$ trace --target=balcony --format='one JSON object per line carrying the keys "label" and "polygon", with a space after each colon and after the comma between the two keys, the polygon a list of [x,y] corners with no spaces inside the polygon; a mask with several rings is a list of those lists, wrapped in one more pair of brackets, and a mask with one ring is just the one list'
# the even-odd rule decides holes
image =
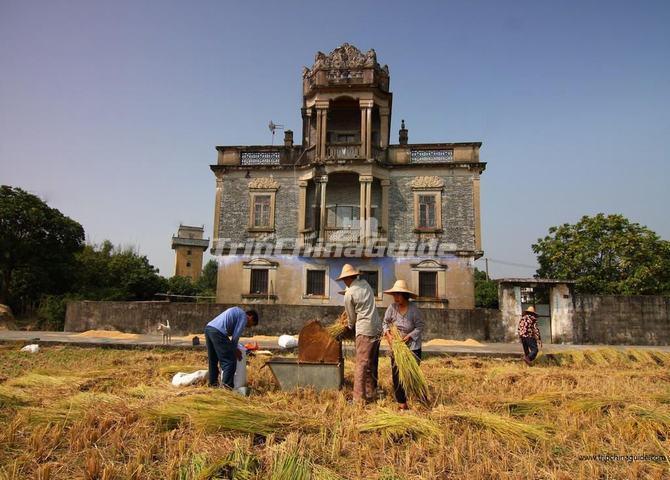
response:
{"label": "balcony", "polygon": [[332,159],[356,159],[360,158],[361,143],[348,143],[346,144],[327,144],[326,150],[327,158]]}

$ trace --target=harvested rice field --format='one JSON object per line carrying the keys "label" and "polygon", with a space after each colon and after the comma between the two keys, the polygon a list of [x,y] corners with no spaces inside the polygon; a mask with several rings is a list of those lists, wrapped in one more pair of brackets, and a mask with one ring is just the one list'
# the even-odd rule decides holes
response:
{"label": "harvested rice field", "polygon": [[[410,412],[398,412],[391,397],[389,358],[380,361],[380,383],[387,397],[368,406],[349,405],[352,362],[347,359],[345,375],[348,385],[344,392],[279,391],[261,358],[250,359],[248,377],[253,394],[250,398],[202,387],[171,387],[172,374],[206,368],[206,353],[201,350],[120,350],[96,348],[45,347],[35,355],[20,353],[15,345],[0,345],[0,478],[5,479],[339,479],[432,479],[449,478],[518,479],[669,478],[670,464],[660,456],[670,456],[670,354],[609,349],[542,356],[530,369],[519,360],[458,357],[431,357],[421,364],[430,389],[428,403],[412,402]],[[586,458],[593,455],[649,455],[642,460],[611,459],[607,461]]]}

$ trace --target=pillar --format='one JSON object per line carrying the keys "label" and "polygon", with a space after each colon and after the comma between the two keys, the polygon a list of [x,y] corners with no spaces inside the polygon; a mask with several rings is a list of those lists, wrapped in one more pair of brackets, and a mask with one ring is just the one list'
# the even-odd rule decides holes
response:
{"label": "pillar", "polygon": [[325,232],[326,226],[327,217],[326,204],[326,187],[328,179],[328,175],[324,175],[319,178],[320,194],[320,214],[319,237],[321,242],[325,242],[326,238]]}
{"label": "pillar", "polygon": [[381,220],[381,227],[387,240],[389,236],[389,194],[390,180],[381,180]]}
{"label": "pillar", "polygon": [[317,116],[318,114],[317,121],[317,158],[321,159],[325,159],[327,155],[327,150],[326,146],[327,140],[327,113],[329,104],[329,100],[316,100]]}
{"label": "pillar", "polygon": [[370,180],[366,182],[366,202],[365,206],[366,214],[365,230],[366,230],[365,234],[366,244],[371,237],[371,195],[372,179],[370,176]]}
{"label": "pillar", "polygon": [[383,149],[387,148],[389,143],[390,125],[389,120],[390,112],[390,108],[386,107],[379,107],[380,121],[380,147]]}
{"label": "pillar", "polygon": [[213,230],[213,237],[212,248],[216,249],[218,245],[220,226],[221,207],[223,191],[223,179],[217,175],[216,180],[215,209],[214,215]]}
{"label": "pillar", "polygon": [[360,222],[360,234],[359,243],[365,243],[370,235],[370,224],[371,202],[371,185],[373,177],[368,175],[359,175],[360,189],[359,224]]}
{"label": "pillar", "polygon": [[474,241],[475,245],[474,247],[476,251],[482,251],[481,230],[481,224],[480,201],[480,179],[476,177],[473,181],[473,196],[474,218]]}
{"label": "pillar", "polygon": [[304,237],[306,226],[306,205],[307,191],[308,181],[298,181],[299,191],[298,218],[298,228],[300,247],[304,246]]}
{"label": "pillar", "polygon": [[361,152],[360,154],[361,158],[367,159],[371,158],[371,141],[372,125],[371,121],[372,117],[372,108],[374,104],[374,100],[359,100],[359,104],[361,109]]}

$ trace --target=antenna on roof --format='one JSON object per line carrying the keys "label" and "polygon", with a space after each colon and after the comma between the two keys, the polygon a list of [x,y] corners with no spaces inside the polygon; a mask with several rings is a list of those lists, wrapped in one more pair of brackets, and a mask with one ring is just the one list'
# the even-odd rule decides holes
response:
{"label": "antenna on roof", "polygon": [[274,143],[275,130],[279,129],[283,130],[284,126],[283,125],[275,124],[271,119],[268,126],[272,134],[272,140],[271,145],[275,144]]}

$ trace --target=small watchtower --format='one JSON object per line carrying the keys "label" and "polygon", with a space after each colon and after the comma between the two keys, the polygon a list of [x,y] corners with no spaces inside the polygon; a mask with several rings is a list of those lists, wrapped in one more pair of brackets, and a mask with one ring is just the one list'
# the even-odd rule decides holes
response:
{"label": "small watchtower", "polygon": [[194,226],[180,225],[176,236],[172,236],[172,249],[176,251],[175,268],[175,276],[182,276],[191,278],[194,281],[200,277],[202,270],[203,254],[209,245],[209,239],[204,239],[204,228]]}

